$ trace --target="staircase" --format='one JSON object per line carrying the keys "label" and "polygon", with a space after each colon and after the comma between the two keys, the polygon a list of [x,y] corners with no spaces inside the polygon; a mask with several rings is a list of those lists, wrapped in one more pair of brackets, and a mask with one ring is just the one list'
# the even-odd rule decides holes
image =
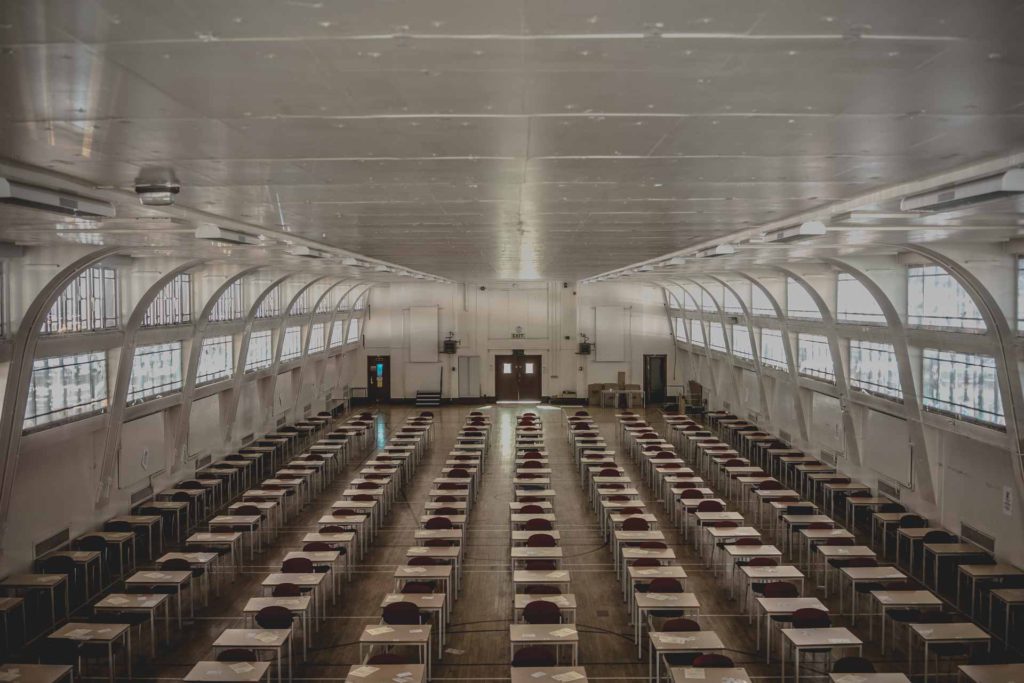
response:
{"label": "staircase", "polygon": [[441,393],[432,391],[417,391],[416,396],[416,401],[415,405],[419,407],[439,407],[441,404]]}

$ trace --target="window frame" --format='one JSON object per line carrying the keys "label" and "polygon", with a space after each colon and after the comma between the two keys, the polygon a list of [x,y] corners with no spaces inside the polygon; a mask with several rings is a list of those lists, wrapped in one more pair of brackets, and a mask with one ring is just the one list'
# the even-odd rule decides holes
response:
{"label": "window frame", "polygon": [[[788,354],[786,353],[787,335],[783,330],[775,328],[762,327],[760,331],[760,347],[758,351],[760,355],[760,362],[762,366],[784,371],[789,371]],[[766,336],[773,339],[777,337],[779,341],[779,346],[782,352],[782,356],[779,360],[765,354],[766,350],[772,348],[772,344],[766,344],[765,341]]]}
{"label": "window frame", "polygon": [[47,336],[105,331],[118,328],[120,319],[120,279],[116,268],[108,266],[94,265],[80,272],[64,289],[53,302],[40,328],[40,334]]}
{"label": "window frame", "polygon": [[224,289],[211,309],[208,318],[208,322],[215,323],[234,321],[244,317],[244,298],[241,278],[236,278]]}
{"label": "window frame", "polygon": [[141,327],[148,328],[171,326],[187,324],[192,322],[192,282],[190,273],[179,273],[170,280],[151,301],[144,315]]}
{"label": "window frame", "polygon": [[[203,339],[200,351],[199,362],[196,375],[196,386],[200,386],[229,378],[234,374],[234,338],[230,335],[222,335],[224,336],[208,337]],[[207,349],[215,345],[227,348],[226,358],[228,364],[213,371],[204,371],[204,359],[207,355]]]}
{"label": "window frame", "polygon": [[[257,372],[271,367],[273,363],[273,336],[272,331],[268,329],[255,331],[251,333],[246,351],[246,357],[243,369],[244,373]],[[258,357],[253,358],[254,349],[261,353]],[[264,346],[266,351],[262,353]]]}
{"label": "window frame", "polygon": [[[136,347],[132,359],[132,368],[126,401],[130,405],[164,397],[181,391],[184,379],[184,372],[181,341],[167,342]],[[176,358],[177,376],[160,384],[148,386],[135,386],[137,374],[140,369],[140,358],[158,355],[168,353],[167,358],[172,359],[171,368],[176,364],[172,360]]]}
{"label": "window frame", "polygon": [[[836,361],[831,352],[831,345],[827,336],[810,333],[797,333],[797,372],[802,376],[833,384],[837,383],[836,370]],[[831,362],[831,371],[818,369],[805,363],[804,342],[813,344],[814,348],[823,349]]]}
{"label": "window frame", "polygon": [[[748,361],[753,362],[755,350],[751,342],[750,335],[750,326],[740,323],[733,323],[732,328],[732,352],[734,357]],[[741,343],[746,345],[745,349],[740,349],[737,343],[737,338],[745,340]]]}
{"label": "window frame", "polygon": [[[848,273],[839,272],[836,279],[836,322],[843,324],[872,325],[885,326],[887,321],[880,304],[863,283],[859,279]],[[860,311],[852,310],[848,303],[843,301],[844,283],[850,283],[856,288],[860,288],[878,312]],[[844,303],[847,304],[847,308],[844,308]]]}
{"label": "window frame", "polygon": [[302,325],[288,326],[282,335],[280,361],[281,363],[290,362],[298,359],[303,356],[302,341]]}
{"label": "window frame", "polygon": [[[914,328],[933,329],[977,334],[987,331],[987,325],[972,296],[947,269],[938,265],[908,265],[906,275],[906,299],[907,325]],[[929,277],[940,278],[948,278],[952,289],[962,293],[962,299],[953,299],[966,309],[972,308],[977,317],[943,315],[939,316],[927,313],[926,285]],[[916,313],[911,309],[920,295],[921,313]],[[921,281],[920,289],[915,285],[914,279]],[[921,275],[914,275],[914,271],[922,271]],[[960,324],[951,324],[951,321],[959,321]],[[968,309],[963,313],[970,313]],[[973,324],[962,324],[968,322]]]}
{"label": "window frame", "polygon": [[[811,291],[793,277],[786,277],[786,315],[789,319],[805,321],[821,321],[824,317]],[[798,302],[803,306],[809,306],[810,308],[793,309],[794,299],[801,297],[806,297],[806,301]],[[794,297],[794,292],[799,293],[798,297]]]}
{"label": "window frame", "polygon": [[[921,405],[926,411],[948,416],[963,421],[1006,431],[1006,417],[999,384],[998,367],[996,357],[943,349],[921,348]],[[989,373],[991,378],[990,387],[993,392],[992,399],[1001,412],[996,413],[981,407],[974,406],[964,403],[956,403],[941,397],[929,395],[929,391],[934,374],[929,367],[929,360],[981,368]],[[960,381],[954,380],[951,384],[969,388],[961,376]],[[978,416],[978,412],[990,415],[995,419],[988,419]],[[971,358],[972,362],[964,362],[959,358]],[[936,354],[948,358],[937,358],[928,354]]]}
{"label": "window frame", "polygon": [[[894,344],[850,338],[849,343],[849,382],[852,389],[874,396],[902,403],[904,397],[898,362]],[[858,375],[858,368],[863,368],[864,361],[856,362],[857,357],[865,352],[878,354],[885,353],[891,355],[896,378],[896,386],[883,384],[873,380],[871,373]]]}
{"label": "window frame", "polygon": [[[30,377],[27,402],[22,424],[22,432],[31,432],[60,425],[106,412],[109,408],[110,390],[108,368],[108,353],[104,350],[58,356],[52,356],[34,359]],[[31,414],[32,406],[38,406],[42,393],[37,390],[37,375],[49,370],[59,370],[96,365],[100,365],[99,377],[95,376],[91,369],[88,372],[90,389],[92,397],[87,401],[54,409],[52,401],[47,412]],[[60,379],[60,388],[71,387],[71,382],[65,380],[74,379],[66,376]],[[49,384],[49,397],[59,394]],[[59,395],[66,397],[68,392],[63,390]],[[51,361],[59,361],[55,364],[44,365]],[[86,386],[80,383],[78,387]]]}

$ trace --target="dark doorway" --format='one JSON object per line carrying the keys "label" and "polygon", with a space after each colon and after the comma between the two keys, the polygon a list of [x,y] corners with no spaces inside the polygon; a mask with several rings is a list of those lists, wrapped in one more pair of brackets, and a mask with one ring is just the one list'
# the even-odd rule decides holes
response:
{"label": "dark doorway", "polygon": [[367,356],[367,397],[369,401],[377,403],[390,400],[390,356]]}
{"label": "dark doorway", "polygon": [[664,403],[666,399],[666,373],[667,361],[665,355],[652,355],[644,354],[644,390],[646,403],[653,403],[657,404]]}
{"label": "dark doorway", "polygon": [[496,400],[534,400],[539,401],[541,397],[541,355],[497,355],[495,359],[495,384]]}

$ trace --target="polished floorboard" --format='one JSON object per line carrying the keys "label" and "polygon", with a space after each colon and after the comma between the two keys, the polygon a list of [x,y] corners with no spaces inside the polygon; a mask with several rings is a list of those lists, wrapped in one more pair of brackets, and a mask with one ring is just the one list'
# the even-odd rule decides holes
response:
{"label": "polished floorboard", "polygon": [[[580,663],[593,681],[647,681],[647,661],[637,661],[628,614],[614,573],[610,548],[601,539],[597,520],[580,485],[567,445],[563,410],[552,407],[515,404],[483,407],[495,425],[479,496],[469,521],[462,591],[455,604],[444,658],[434,666],[433,681],[507,681],[510,657],[508,627],[512,617],[512,589],[508,558],[508,537],[515,416],[531,409],[541,416],[552,469],[552,483],[558,494],[554,504],[565,554],[563,566],[572,572],[572,589],[578,600],[577,627],[580,633]],[[328,619],[314,635],[308,661],[295,667],[294,680],[342,679],[359,657],[358,638],[364,625],[379,621],[381,597],[391,590],[393,569],[404,562],[404,550],[410,545],[433,478],[438,475],[458,431],[473,406],[448,406],[435,410],[433,441],[399,503],[393,507],[369,553],[358,565],[335,605],[328,605]],[[367,453],[363,453],[320,495],[251,563],[239,569],[222,592],[161,651],[155,662],[143,662],[136,672],[139,679],[182,679],[196,661],[211,658],[211,644],[223,629],[242,626],[241,610],[247,599],[261,594],[260,582],[266,574],[277,569],[285,552],[301,547],[301,535],[314,529]],[[768,666],[755,651],[755,630],[722,581],[707,570],[673,527],[649,490],[638,485],[687,574],[687,590],[699,595],[702,628],[716,630],[728,647],[728,654],[756,680],[778,680],[777,660]],[[640,481],[639,471],[619,452],[613,410],[591,408],[603,435],[635,483]],[[402,420],[420,411],[410,406],[380,406],[376,437],[381,444]],[[866,652],[882,671],[905,667],[904,660],[885,662],[869,647]],[[664,427],[653,410],[647,420],[661,432]],[[866,622],[862,619],[856,632],[867,640]],[[838,604],[833,598],[826,603],[836,612]],[[840,616],[835,623],[849,625]]]}

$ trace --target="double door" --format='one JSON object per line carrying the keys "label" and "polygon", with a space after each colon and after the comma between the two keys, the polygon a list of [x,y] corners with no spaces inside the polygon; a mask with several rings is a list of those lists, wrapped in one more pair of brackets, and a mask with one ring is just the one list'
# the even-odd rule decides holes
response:
{"label": "double door", "polygon": [[519,401],[534,400],[539,401],[541,397],[541,355],[497,355],[495,359],[495,377],[496,401]]}

